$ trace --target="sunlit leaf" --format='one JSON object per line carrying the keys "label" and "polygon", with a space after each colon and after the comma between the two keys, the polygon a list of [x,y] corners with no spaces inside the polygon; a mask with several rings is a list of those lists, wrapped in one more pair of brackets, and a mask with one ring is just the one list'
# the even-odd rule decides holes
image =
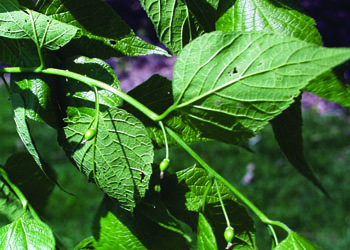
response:
{"label": "sunlit leaf", "polygon": [[209,249],[213,250],[218,249],[216,243],[216,239],[212,229],[209,223],[206,219],[204,215],[201,213],[199,213],[198,224],[198,233],[197,231],[198,239],[198,250],[209,250]]}
{"label": "sunlit leaf", "polygon": [[94,180],[93,170],[95,169],[97,184],[103,191],[111,197],[116,199],[122,207],[128,210],[132,210],[144,195],[148,185],[152,171],[151,165],[153,161],[153,148],[152,143],[143,125],[135,117],[121,109],[109,109],[108,111],[99,114],[97,132],[93,140],[88,141],[84,144],[83,139],[85,131],[90,128],[96,116],[81,112],[80,115],[66,120],[67,125],[59,136],[59,139],[64,149],[74,160],[79,170],[87,176],[90,180]]}
{"label": "sunlit leaf", "polygon": [[176,55],[181,51],[184,46],[192,40],[197,37],[204,32],[203,28],[189,10],[184,0],[141,0],[141,2],[148,15],[151,19],[155,27],[158,36],[163,43]]}
{"label": "sunlit leaf", "polygon": [[17,1],[11,0],[2,0],[0,4],[0,36],[15,39],[30,39],[37,43],[42,47],[54,50],[61,48],[73,39],[78,31],[78,28],[68,24],[55,20],[50,17],[28,9],[24,11],[20,7]]}
{"label": "sunlit leaf", "polygon": [[76,0],[72,1],[58,0],[49,1],[43,0],[39,0],[36,6],[36,10],[55,20],[66,23],[75,27],[81,31],[79,39],[73,40],[66,49],[65,53],[71,55],[84,55],[90,57],[97,57],[103,59],[107,59],[111,57],[131,56],[135,56],[151,54],[168,55],[166,51],[156,46],[147,43],[135,35],[131,29],[117,14],[108,4],[98,0]]}
{"label": "sunlit leaf", "polygon": [[271,119],[279,114],[291,104],[308,82],[324,72],[346,61],[350,56],[350,49],[332,49],[319,47],[284,35],[260,32],[240,33],[230,33],[214,32],[202,36],[191,43],[181,52],[174,69],[174,76],[173,93],[176,107],[185,113],[203,131],[204,135],[229,143],[240,144],[264,127]]}
{"label": "sunlit leaf", "polygon": [[278,245],[275,249],[276,250],[298,250],[302,249],[309,250],[321,250],[321,248],[315,245],[300,235],[294,232],[290,232],[292,233],[289,233],[287,238]]}
{"label": "sunlit leaf", "polygon": [[12,223],[4,227],[0,228],[0,249],[33,249],[50,250],[55,249],[55,240],[53,234],[51,230],[47,225],[40,221],[32,219],[26,219],[21,217],[16,220]]}

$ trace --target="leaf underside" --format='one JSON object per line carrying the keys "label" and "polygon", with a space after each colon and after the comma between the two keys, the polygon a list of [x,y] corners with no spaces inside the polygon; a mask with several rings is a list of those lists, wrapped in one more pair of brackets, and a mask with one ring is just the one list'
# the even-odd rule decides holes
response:
{"label": "leaf underside", "polygon": [[187,115],[207,136],[230,143],[240,144],[263,128],[269,121],[291,105],[304,87],[313,79],[320,74],[346,61],[350,55],[350,51],[346,49],[329,49],[320,47],[283,35],[260,32],[239,33],[231,33],[213,32],[204,35],[194,41],[184,48],[177,60],[174,70],[173,94],[176,107]]}
{"label": "leaf underside", "polygon": [[82,143],[85,131],[90,128],[95,116],[83,113],[78,116],[66,120],[67,124],[59,138],[63,147],[74,160],[77,167],[83,173],[91,180],[94,178],[93,173],[93,168],[97,169],[95,178],[99,187],[107,194],[118,201],[120,206],[131,211],[145,194],[152,171],[151,165],[153,161],[153,147],[151,142],[143,125],[135,117],[121,109],[109,109],[108,111],[99,114],[99,118],[96,136],[93,140]]}

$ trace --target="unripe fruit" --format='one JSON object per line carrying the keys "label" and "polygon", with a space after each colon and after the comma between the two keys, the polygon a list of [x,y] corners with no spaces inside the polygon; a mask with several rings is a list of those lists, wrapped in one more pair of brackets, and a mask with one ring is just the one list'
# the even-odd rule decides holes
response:
{"label": "unripe fruit", "polygon": [[160,171],[164,171],[168,168],[170,160],[168,159],[163,159],[161,163],[160,164]]}
{"label": "unripe fruit", "polygon": [[84,138],[86,141],[90,140],[94,138],[96,134],[96,129],[88,129],[84,134]]}
{"label": "unripe fruit", "polygon": [[231,227],[227,227],[224,233],[225,240],[229,243],[231,243],[234,237],[234,229]]}
{"label": "unripe fruit", "polygon": [[160,179],[163,179],[164,173],[164,171],[168,168],[170,160],[168,159],[163,159],[159,166],[160,172]]}

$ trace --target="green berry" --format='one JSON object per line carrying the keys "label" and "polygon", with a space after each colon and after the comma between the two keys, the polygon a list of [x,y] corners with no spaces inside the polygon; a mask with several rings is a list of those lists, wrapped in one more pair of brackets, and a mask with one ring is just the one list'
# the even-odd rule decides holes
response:
{"label": "green berry", "polygon": [[159,166],[160,170],[160,179],[163,179],[164,175],[164,171],[168,168],[170,160],[168,159],[163,159]]}
{"label": "green berry", "polygon": [[96,133],[96,129],[88,129],[84,134],[84,138],[86,141],[90,140],[95,137]]}
{"label": "green berry", "polygon": [[168,159],[163,159],[163,160],[160,164],[160,171],[164,172],[168,167],[169,165],[170,160]]}
{"label": "green berry", "polygon": [[229,243],[231,243],[234,237],[234,229],[231,227],[227,227],[224,233],[225,240]]}

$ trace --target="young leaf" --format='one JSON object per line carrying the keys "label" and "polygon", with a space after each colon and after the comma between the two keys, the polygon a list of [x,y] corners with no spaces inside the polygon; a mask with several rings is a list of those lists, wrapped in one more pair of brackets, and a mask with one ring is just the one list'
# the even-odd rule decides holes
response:
{"label": "young leaf", "polygon": [[111,57],[132,56],[146,55],[150,54],[167,55],[169,54],[159,47],[149,44],[137,37],[127,24],[120,18],[108,4],[98,0],[76,0],[72,1],[58,0],[50,1],[42,0],[37,2],[36,10],[61,22],[68,23],[76,27],[81,31],[79,39],[75,39],[64,52],[68,55],[84,55],[90,57],[97,57],[103,59],[107,59]]}
{"label": "young leaf", "polygon": [[307,162],[304,155],[303,149],[302,126],[301,100],[301,96],[296,99],[296,100],[288,109],[284,110],[281,114],[274,118],[271,122],[274,133],[275,138],[279,145],[281,150],[292,165],[303,175],[322,191],[325,195],[329,196],[326,191],[317,179],[314,174],[311,168]]}
{"label": "young leaf", "polygon": [[346,61],[350,56],[350,49],[332,49],[319,47],[284,35],[260,32],[242,33],[230,33],[214,32],[202,36],[191,43],[180,54],[174,69],[174,78],[173,91],[176,108],[186,113],[197,125],[202,131],[216,139],[226,141],[230,139],[232,143],[238,144],[244,141],[265,126],[269,120],[278,115],[292,103],[294,98],[300,94],[300,90],[306,86],[308,82],[324,72]]}
{"label": "young leaf", "polygon": [[315,245],[303,237],[294,232],[290,232],[292,233],[289,233],[287,238],[278,245],[277,246],[275,249],[276,250],[297,250],[301,249],[314,250],[321,250],[321,248]]}
{"label": "young leaf", "polygon": [[[45,208],[46,202],[54,187],[54,184],[48,180],[42,171],[36,163],[30,154],[26,152],[21,152],[13,155],[9,158],[3,168],[6,172],[11,181],[18,187],[34,209],[38,214],[42,213]],[[44,161],[43,166],[46,172],[51,176],[56,179],[55,173],[53,171]]]}
{"label": "young leaf", "polygon": [[12,223],[4,227],[0,228],[0,249],[33,249],[50,250],[55,249],[55,240],[53,234],[51,230],[47,225],[40,221],[31,219],[26,219],[22,217],[16,220]]}
{"label": "young leaf", "polygon": [[216,239],[212,229],[209,223],[206,219],[204,215],[201,213],[199,213],[198,222],[198,233],[197,231],[198,237],[198,250],[205,250],[209,249],[214,250],[218,249],[216,242]]}
{"label": "young leaf", "polygon": [[155,29],[160,40],[176,55],[180,52],[185,45],[195,38],[204,33],[203,27],[201,26],[193,15],[189,10],[184,0],[159,0],[141,0],[141,3],[151,19],[155,27]]}
{"label": "young leaf", "polygon": [[[82,143],[84,134],[95,118],[95,114],[80,112],[80,115],[66,119],[67,125],[59,136],[60,142],[64,149],[74,160],[78,169],[90,179],[96,178],[98,186],[107,194],[118,201],[121,207],[131,211],[145,194],[150,178],[152,171],[151,165],[153,161],[153,146],[142,123],[133,116],[125,111],[120,109],[109,109],[108,111],[98,114],[98,124],[96,136],[91,140],[84,144]],[[96,176],[92,176],[95,168]]]}
{"label": "young leaf", "polygon": [[0,36],[15,39],[30,39],[42,47],[52,50],[56,50],[59,49],[71,41],[75,36],[78,31],[78,28],[68,24],[58,21],[39,13],[28,9],[25,11],[21,9],[17,1],[11,0],[2,0],[0,6]]}

